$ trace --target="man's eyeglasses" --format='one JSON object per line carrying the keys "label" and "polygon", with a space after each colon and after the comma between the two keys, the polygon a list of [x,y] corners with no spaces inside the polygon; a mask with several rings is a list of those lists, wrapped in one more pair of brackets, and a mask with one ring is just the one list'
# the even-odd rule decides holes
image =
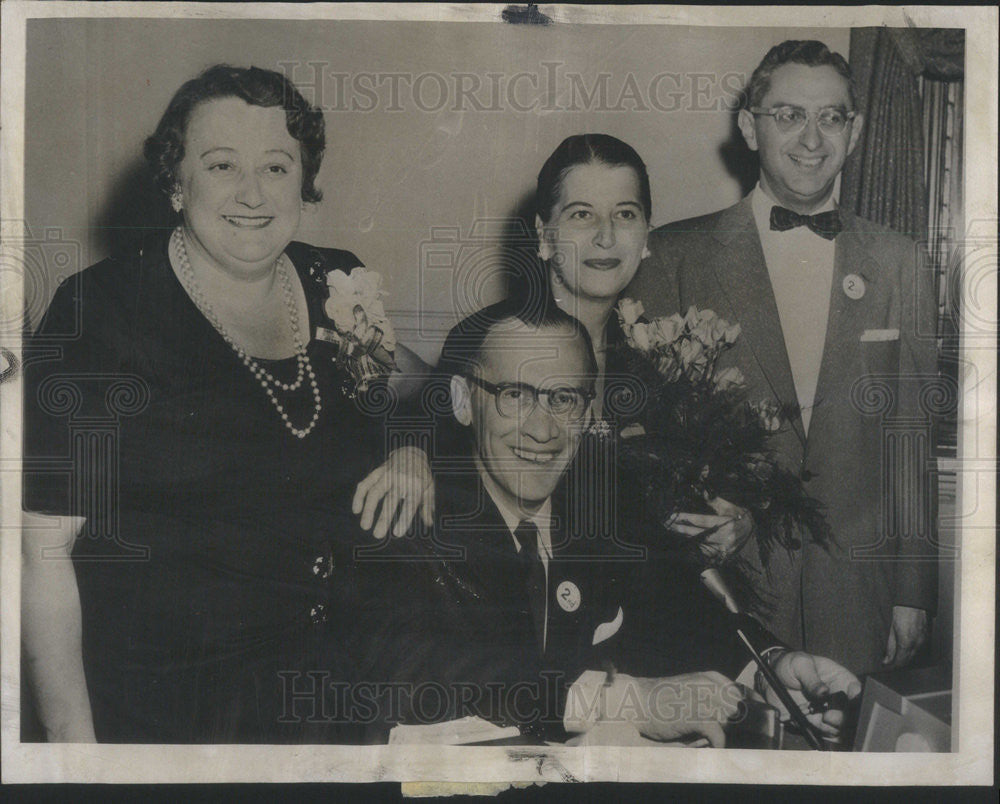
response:
{"label": "man's eyeglasses", "polygon": [[779,131],[786,134],[797,133],[803,130],[811,118],[815,118],[819,129],[826,135],[835,135],[843,133],[849,123],[857,117],[857,113],[836,107],[827,107],[814,112],[810,112],[800,107],[794,106],[782,106],[767,109],[751,106],[749,110],[752,114],[772,117]]}
{"label": "man's eyeglasses", "polygon": [[541,404],[543,410],[555,417],[570,422],[580,421],[585,415],[589,405],[595,396],[593,391],[567,386],[544,389],[539,389],[525,383],[508,383],[494,384],[470,374],[466,377],[484,390],[494,396],[497,412],[505,418],[525,418],[531,414],[537,405]]}

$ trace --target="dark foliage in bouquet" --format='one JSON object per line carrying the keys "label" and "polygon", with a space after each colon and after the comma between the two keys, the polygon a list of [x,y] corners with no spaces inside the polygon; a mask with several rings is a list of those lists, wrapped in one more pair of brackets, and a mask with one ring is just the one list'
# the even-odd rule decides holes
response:
{"label": "dark foliage in bouquet", "polygon": [[[781,408],[771,401],[750,401],[743,376],[736,367],[717,368],[720,355],[737,341],[741,328],[718,317],[714,312],[691,307],[686,314],[644,320],[641,302],[623,298],[616,309],[627,342],[619,346],[618,361],[634,379],[614,406],[619,430],[619,471],[631,481],[623,490],[625,507],[641,511],[644,522],[667,523],[680,512],[713,513],[706,501],[716,496],[750,511],[754,519],[756,544],[763,563],[772,550],[800,548],[800,536],[825,546],[831,537],[820,503],[807,494],[799,477],[778,464],[768,446],[770,438],[788,424],[795,411]],[[768,603],[753,593],[749,565],[740,558],[720,567],[743,606],[752,610],[766,607]],[[711,563],[699,547],[709,532],[694,540],[662,528],[656,541],[679,558],[704,567]]]}

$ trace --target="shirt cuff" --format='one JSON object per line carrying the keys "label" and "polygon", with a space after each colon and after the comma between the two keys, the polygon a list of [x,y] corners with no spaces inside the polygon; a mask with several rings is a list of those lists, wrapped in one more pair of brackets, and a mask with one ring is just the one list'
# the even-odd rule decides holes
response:
{"label": "shirt cuff", "polygon": [[734,681],[738,684],[741,684],[750,689],[754,689],[754,683],[757,666],[755,661],[750,661],[741,671]]}
{"label": "shirt cuff", "polygon": [[[759,669],[755,660],[751,660],[741,671],[735,680],[735,682],[762,693],[762,690],[757,689],[756,678]],[[782,645],[773,645],[761,651],[761,658],[771,666],[773,666],[769,655],[775,651],[786,652],[789,650]]]}
{"label": "shirt cuff", "polygon": [[602,671],[588,670],[582,673],[568,690],[563,720],[564,730],[569,733],[584,733],[591,729],[597,722],[606,721],[621,723],[634,723],[641,718],[641,695],[636,678],[623,674],[616,675],[612,683],[607,684],[608,674]]}

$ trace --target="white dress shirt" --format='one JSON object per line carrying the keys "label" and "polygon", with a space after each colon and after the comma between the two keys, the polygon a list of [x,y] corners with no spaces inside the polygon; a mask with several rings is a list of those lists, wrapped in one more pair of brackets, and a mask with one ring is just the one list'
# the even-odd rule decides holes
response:
{"label": "white dress shirt", "polygon": [[[770,230],[770,209],[777,204],[759,185],[751,193],[751,204],[776,302],[804,429],[808,433],[825,344],[834,269],[835,251],[834,240],[825,239],[803,225],[783,232]],[[816,213],[836,209],[832,197]]]}

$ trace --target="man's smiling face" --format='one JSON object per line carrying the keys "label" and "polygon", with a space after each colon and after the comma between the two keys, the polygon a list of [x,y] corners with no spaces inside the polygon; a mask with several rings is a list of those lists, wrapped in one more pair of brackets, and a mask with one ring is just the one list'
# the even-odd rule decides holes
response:
{"label": "man's smiling face", "polygon": [[[493,394],[470,381],[466,384],[479,462],[511,504],[523,510],[533,510],[551,495],[576,452],[589,415],[575,422],[550,414],[540,402],[525,415],[509,417],[500,414]],[[585,341],[568,327],[561,326],[536,329],[518,322],[514,327],[505,324],[502,332],[491,331],[484,340],[478,372],[480,379],[495,385],[521,383],[541,390],[570,387],[588,389],[593,380],[587,376],[590,364]]]}
{"label": "man's smiling face", "polygon": [[821,109],[833,108],[853,112],[847,79],[830,66],[824,65],[814,67],[795,63],[778,66],[771,75],[769,88],[759,105],[765,109],[783,106],[796,106],[808,112],[811,117],[801,131],[788,133],[779,131],[773,117],[753,114],[744,108],[739,114],[740,129],[749,147],[759,153],[762,188],[782,205],[804,214],[815,212],[829,199],[845,160],[855,147],[861,133],[862,121],[858,116],[839,134],[828,134],[818,127],[816,115]]}

